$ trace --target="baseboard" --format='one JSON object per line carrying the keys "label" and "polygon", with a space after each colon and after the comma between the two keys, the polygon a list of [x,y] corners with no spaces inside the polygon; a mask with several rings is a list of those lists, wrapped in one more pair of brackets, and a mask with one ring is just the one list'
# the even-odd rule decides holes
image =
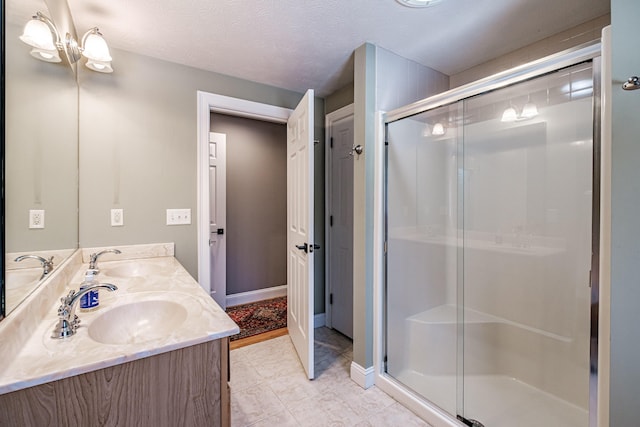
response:
{"label": "baseboard", "polygon": [[250,303],[273,298],[281,297],[287,295],[287,285],[281,285],[257,290],[227,295],[226,298],[226,303],[227,307]]}
{"label": "baseboard", "polygon": [[314,328],[317,328],[325,326],[326,322],[326,314],[324,313],[314,314]]}
{"label": "baseboard", "polygon": [[352,361],[350,372],[351,379],[363,388],[367,389],[374,385],[375,381],[375,372],[374,367],[364,368],[358,364],[354,361]]}

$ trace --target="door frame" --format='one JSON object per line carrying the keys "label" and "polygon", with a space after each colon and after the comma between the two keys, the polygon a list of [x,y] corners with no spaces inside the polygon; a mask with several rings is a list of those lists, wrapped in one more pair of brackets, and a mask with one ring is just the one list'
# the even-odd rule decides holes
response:
{"label": "door frame", "polygon": [[286,124],[293,110],[287,108],[201,91],[197,91],[197,236],[198,258],[198,284],[211,296],[209,252],[209,225],[210,221],[209,210],[209,137],[211,122],[211,112],[213,112],[271,122]]}
{"label": "door frame", "polygon": [[330,172],[332,164],[331,157],[331,132],[333,124],[350,116],[354,116],[355,112],[354,102],[339,109],[326,114],[325,119],[325,323],[328,327],[332,327],[332,316],[330,306],[330,293],[331,289],[330,282],[331,259],[330,254],[330,228],[332,176]]}

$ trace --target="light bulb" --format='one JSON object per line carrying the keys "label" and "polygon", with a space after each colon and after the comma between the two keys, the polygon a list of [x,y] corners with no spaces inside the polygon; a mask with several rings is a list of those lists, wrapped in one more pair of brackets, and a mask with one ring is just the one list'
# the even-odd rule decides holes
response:
{"label": "light bulb", "polygon": [[112,73],[113,71],[110,61],[102,61],[88,60],[86,64],[85,64],[87,68],[91,69],[91,70],[103,73]]}
{"label": "light bulb", "polygon": [[61,62],[61,59],[57,50],[48,50],[35,48],[31,50],[30,54],[35,58],[46,62],[57,63]]}

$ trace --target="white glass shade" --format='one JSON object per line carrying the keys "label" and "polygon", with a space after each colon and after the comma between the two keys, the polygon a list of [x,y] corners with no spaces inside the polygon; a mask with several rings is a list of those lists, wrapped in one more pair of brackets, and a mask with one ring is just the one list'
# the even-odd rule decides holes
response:
{"label": "white glass shade", "polygon": [[444,135],[445,133],[445,129],[441,122],[440,124],[439,122],[434,124],[432,132],[433,135]]}
{"label": "white glass shade", "polygon": [[538,115],[538,111],[537,107],[534,103],[528,102],[528,103],[524,105],[521,116],[522,118],[529,119],[534,117]]}
{"label": "white glass shade", "polygon": [[92,31],[85,36],[83,42],[83,47],[82,55],[90,60],[102,62],[108,62],[112,60],[107,44],[103,37],[96,31]]}
{"label": "white glass shade", "polygon": [[27,22],[24,28],[23,33],[19,38],[23,42],[35,48],[49,51],[56,50],[56,48],[50,28],[45,22],[34,18]]}
{"label": "white glass shade", "polygon": [[514,107],[508,107],[503,113],[501,120],[503,122],[512,122],[517,120],[518,116],[516,111]]}

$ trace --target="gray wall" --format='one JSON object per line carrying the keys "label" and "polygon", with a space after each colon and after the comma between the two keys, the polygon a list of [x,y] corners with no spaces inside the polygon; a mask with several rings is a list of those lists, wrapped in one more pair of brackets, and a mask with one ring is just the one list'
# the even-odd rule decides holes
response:
{"label": "gray wall", "polygon": [[[193,276],[197,278],[196,152],[197,90],[294,109],[303,94],[164,61],[112,48],[114,74],[99,74],[79,66],[80,100],[80,115],[79,136],[80,144],[79,237],[81,247],[167,242],[175,242],[177,258]],[[315,241],[324,246],[324,99],[315,98],[315,139],[319,141],[315,148]],[[324,313],[324,250],[315,253],[315,313]],[[192,225],[165,226],[167,208],[191,208]],[[125,226],[110,227],[110,208],[123,208]]]}
{"label": "gray wall", "polygon": [[367,43],[356,50],[354,72],[354,97],[355,101],[354,124],[354,132],[355,144],[362,144],[365,153],[354,160],[354,361],[364,368],[373,366],[373,285],[375,272],[374,267],[374,193],[381,190],[375,187],[374,178],[377,151],[375,111],[387,111],[445,91],[449,88],[449,78],[444,74],[409,60],[389,51]]}
{"label": "gray wall", "polygon": [[211,131],[226,134],[227,172],[226,206],[227,210],[226,238],[227,262],[227,295],[287,284],[286,256],[287,190],[286,143],[286,125],[214,113],[211,117]]}
{"label": "gray wall", "polygon": [[[7,252],[40,251],[59,249],[75,249],[78,244],[77,191],[78,136],[77,132],[78,114],[78,89],[75,76],[69,66],[62,63],[48,63],[34,59],[30,54],[31,47],[20,41],[18,37],[22,32],[25,22],[9,23],[6,27],[5,96],[5,163],[5,239]],[[29,209],[45,210],[45,229],[29,229]],[[10,1],[6,6],[9,12],[14,6]]]}
{"label": "gray wall", "polygon": [[352,83],[336,91],[325,98],[325,103],[326,115],[348,105],[352,104],[354,101],[354,87],[353,83]]}
{"label": "gray wall", "polygon": [[[176,242],[176,258],[197,278],[196,194],[197,104],[196,92],[200,90],[294,109],[301,98],[301,94],[135,54],[120,50],[112,49],[114,74],[100,74],[80,68],[80,245],[86,247],[163,242]],[[192,212],[192,225],[165,226],[167,208],[190,208]],[[124,208],[124,227],[110,227],[110,208]]]}
{"label": "gray wall", "polygon": [[640,329],[638,325],[638,305],[640,298],[640,230],[638,218],[640,207],[640,122],[638,116],[640,109],[640,91],[629,92],[621,90],[620,85],[630,77],[640,75],[640,56],[637,51],[637,41],[640,35],[640,11],[637,0],[612,0],[612,46],[613,72],[612,135],[612,188],[611,215],[612,219],[611,242],[611,359],[610,386],[610,426],[617,427],[638,425],[638,409],[640,405]]}

